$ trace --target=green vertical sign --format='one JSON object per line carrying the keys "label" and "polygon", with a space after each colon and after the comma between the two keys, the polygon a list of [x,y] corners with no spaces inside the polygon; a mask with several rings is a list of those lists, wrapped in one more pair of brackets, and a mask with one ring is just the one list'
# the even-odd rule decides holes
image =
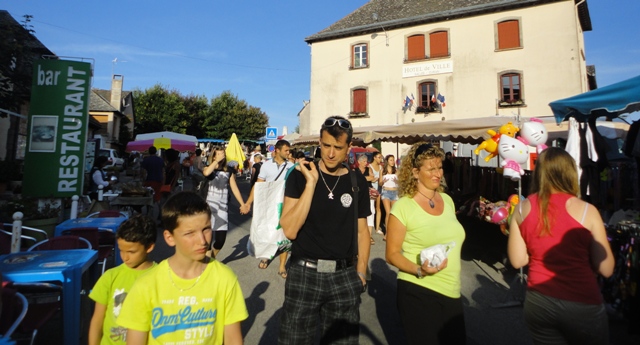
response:
{"label": "green vertical sign", "polygon": [[28,126],[28,134],[24,170],[23,195],[35,197],[67,197],[83,194],[85,147],[89,118],[88,112],[91,84],[92,67],[90,63],[64,60],[39,60],[34,63],[34,70]]}

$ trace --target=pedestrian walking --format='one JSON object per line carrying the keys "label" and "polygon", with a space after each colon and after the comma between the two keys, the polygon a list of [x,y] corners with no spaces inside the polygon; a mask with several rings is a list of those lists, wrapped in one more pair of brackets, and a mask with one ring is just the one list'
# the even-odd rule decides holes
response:
{"label": "pedestrian walking", "polygon": [[[273,158],[263,163],[259,170],[256,182],[271,182],[285,178],[286,172],[294,165],[288,159],[290,152],[290,143],[285,140],[280,140],[276,142]],[[279,264],[278,274],[283,278],[287,278],[286,263],[288,255],[287,251],[279,254],[280,266]],[[242,214],[247,214],[249,211],[254,199],[254,189],[252,188],[244,209],[240,209]],[[266,269],[272,261],[268,259],[262,259],[257,266],[261,269]],[[282,200],[273,200],[274,203],[278,203]],[[256,219],[255,219],[251,221],[261,221]],[[257,163],[253,163],[255,168]]]}
{"label": "pedestrian walking", "polygon": [[241,211],[244,206],[244,202],[237,185],[236,180],[236,173],[233,168],[229,167],[226,160],[225,149],[222,147],[215,147],[209,157],[209,165],[204,169],[203,174],[209,182],[208,191],[206,201],[211,209],[211,225],[214,232],[214,240],[212,244],[212,251],[213,257],[216,257],[226,241],[226,237],[229,226],[228,223],[228,212],[229,188],[240,205]]}

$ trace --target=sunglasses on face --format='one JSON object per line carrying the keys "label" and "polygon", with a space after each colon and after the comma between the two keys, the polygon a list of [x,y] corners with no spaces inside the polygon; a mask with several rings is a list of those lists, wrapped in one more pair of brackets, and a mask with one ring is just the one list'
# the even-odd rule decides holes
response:
{"label": "sunglasses on face", "polygon": [[420,155],[433,147],[431,144],[421,144],[416,150],[414,154],[414,159],[415,159],[420,156]]}
{"label": "sunglasses on face", "polygon": [[339,119],[331,117],[328,117],[323,124],[323,128],[327,128],[335,126],[336,124],[340,127],[344,129],[351,129],[351,125],[349,121],[345,119]]}

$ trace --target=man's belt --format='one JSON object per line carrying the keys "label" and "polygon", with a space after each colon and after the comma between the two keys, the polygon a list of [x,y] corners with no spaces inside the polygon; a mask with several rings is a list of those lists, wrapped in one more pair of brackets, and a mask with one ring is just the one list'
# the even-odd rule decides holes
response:
{"label": "man's belt", "polygon": [[293,258],[292,256],[291,260],[292,264],[315,270],[321,273],[329,273],[344,269],[355,265],[355,259],[326,260],[321,259],[315,260],[316,259],[298,258]]}

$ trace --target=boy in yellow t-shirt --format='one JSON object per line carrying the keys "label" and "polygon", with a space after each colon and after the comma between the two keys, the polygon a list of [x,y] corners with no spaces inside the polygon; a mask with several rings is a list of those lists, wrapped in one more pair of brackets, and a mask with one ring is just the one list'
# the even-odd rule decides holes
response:
{"label": "boy in yellow t-shirt", "polygon": [[205,255],[210,248],[212,235],[210,208],[203,198],[192,192],[181,192],[171,196],[162,207],[163,236],[168,245],[175,247],[175,254],[157,265],[154,269],[137,280],[127,298],[116,323],[127,329],[127,345],[156,344],[216,344],[235,345],[243,343],[240,322],[249,317],[237,277],[229,267]]}
{"label": "boy in yellow t-shirt", "polygon": [[120,327],[116,324],[116,319],[121,309],[124,299],[138,277],[155,266],[154,262],[148,261],[147,257],[154,247],[157,233],[155,221],[148,217],[141,215],[136,215],[122,223],[115,234],[123,264],[106,271],[97,282],[89,296],[95,303],[95,307],[89,330],[89,345],[95,345],[126,344],[126,328]]}

